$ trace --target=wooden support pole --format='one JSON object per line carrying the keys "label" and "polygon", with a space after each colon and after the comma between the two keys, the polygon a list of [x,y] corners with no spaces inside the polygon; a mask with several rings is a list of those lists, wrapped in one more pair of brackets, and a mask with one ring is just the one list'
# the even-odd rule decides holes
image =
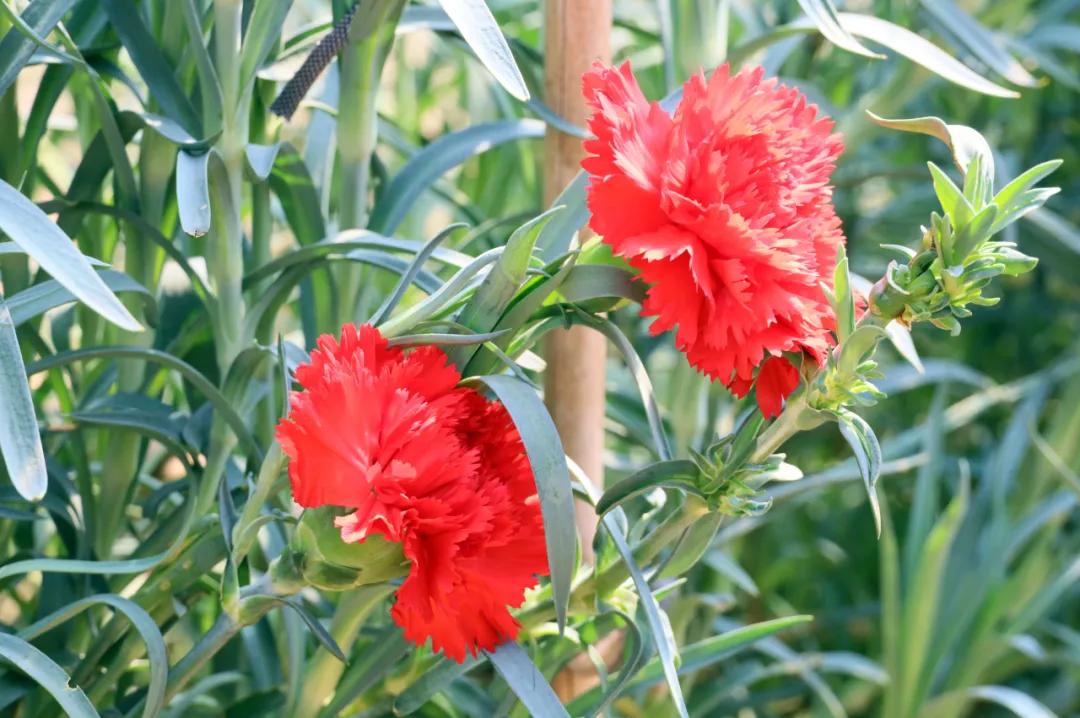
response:
{"label": "wooden support pole", "polygon": [[[545,347],[547,366],[545,377],[545,399],[567,453],[593,481],[602,487],[604,447],[606,337],[591,329],[577,325],[569,330],[557,330],[549,334]],[[576,124],[585,125],[587,111],[581,89],[581,78],[595,60],[611,61],[612,0],[545,0],[545,100],[554,111]],[[549,126],[544,145],[544,187],[549,204],[577,174],[584,154],[581,140]],[[562,700],[568,700],[599,683],[598,675],[588,658],[582,654],[554,678],[553,686]],[[592,544],[597,528],[597,516],[589,505],[579,501],[576,507],[576,520],[583,561],[590,563],[594,560]],[[603,652],[612,654],[609,663],[616,659],[620,642],[614,634]]]}
{"label": "wooden support pole", "polygon": [[[602,482],[604,443],[606,338],[594,330],[579,326],[551,332],[545,346],[547,369],[545,379],[545,398],[567,453],[594,482]],[[609,61],[611,56],[610,36],[612,23],[612,0],[545,0],[545,100],[554,111],[576,124],[585,125],[587,111],[581,90],[581,77],[596,59]],[[584,155],[581,140],[549,126],[544,144],[544,183],[546,199],[551,202],[580,170],[580,162]],[[591,544],[596,531],[597,518],[592,508],[580,501],[576,508],[583,560],[590,563],[593,558]]]}

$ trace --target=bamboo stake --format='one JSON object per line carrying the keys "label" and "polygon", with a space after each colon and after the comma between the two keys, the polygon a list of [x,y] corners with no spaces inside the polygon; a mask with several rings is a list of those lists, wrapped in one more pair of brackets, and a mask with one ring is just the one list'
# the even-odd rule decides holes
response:
{"label": "bamboo stake", "polygon": [[[545,378],[546,403],[558,429],[567,454],[596,482],[602,482],[604,445],[606,337],[588,327],[576,326],[568,330],[558,330],[549,335],[545,348],[547,367]],[[560,115],[577,124],[585,124],[587,112],[581,90],[581,77],[595,60],[611,61],[610,33],[612,22],[612,0],[545,0],[545,91],[547,103]],[[545,140],[544,164],[545,196],[549,204],[580,170],[580,161],[584,155],[581,140],[549,126]],[[554,679],[553,686],[562,699],[566,700],[597,684],[597,674],[588,660],[573,662]],[[597,516],[591,507],[581,501],[576,504],[576,521],[584,562],[593,562],[592,542],[597,528]]]}
{"label": "bamboo stake", "polygon": [[[545,350],[547,365],[545,384],[546,402],[558,429],[567,454],[595,481],[601,482],[603,474],[605,395],[604,387],[606,338],[588,327],[577,326],[570,329],[553,332],[547,340]],[[611,0],[545,0],[545,89],[547,102],[558,114],[577,124],[584,124],[587,112],[581,90],[581,77],[595,59],[610,60],[610,31],[612,20]],[[584,155],[581,140],[549,126],[545,141],[544,163],[545,197],[551,202],[580,170],[580,162]],[[590,507],[580,501],[577,506],[577,522],[583,560],[592,562],[592,540],[596,531],[597,517]]]}

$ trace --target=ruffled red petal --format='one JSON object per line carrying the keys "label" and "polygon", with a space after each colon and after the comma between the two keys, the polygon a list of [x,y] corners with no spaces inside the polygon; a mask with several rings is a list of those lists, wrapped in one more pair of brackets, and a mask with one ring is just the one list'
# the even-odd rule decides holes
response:
{"label": "ruffled red petal", "polygon": [[[659,116],[657,104],[646,101],[627,65],[617,69],[597,65],[584,77],[585,96],[593,111],[590,126],[597,138],[584,144],[590,155],[582,164],[591,176],[588,194],[592,228],[651,285],[642,312],[654,318],[653,333],[675,329],[675,342],[696,368],[745,395],[767,357],[805,350],[820,362],[827,354],[835,321],[821,286],[830,284],[838,248],[844,240],[827,182],[843,146],[828,117],[820,117],[801,93],[764,77],[761,68],[731,74],[726,64],[708,78],[698,74],[685,83],[682,100],[670,121]],[[798,377],[776,364],[764,376],[778,382],[764,392],[770,409],[776,405],[777,390]]]}
{"label": "ruffled red petal", "polygon": [[759,368],[756,381],[756,399],[762,415],[766,418],[774,418],[781,413],[786,398],[799,386],[799,372],[786,358],[771,356]]}
{"label": "ruffled red petal", "polygon": [[390,348],[375,328],[345,326],[340,343],[325,336],[307,364],[296,372],[306,391],[292,394],[290,416],[279,425],[278,437],[291,460],[289,471],[295,500],[303,506],[338,505],[356,510],[335,520],[346,542],[361,542],[374,533],[401,544],[412,569],[398,591],[392,614],[408,638],[420,644],[430,638],[434,648],[457,660],[517,636],[519,626],[507,608],[521,605],[526,591],[548,572],[542,520],[531,468],[518,433],[504,407],[467,388],[456,387],[460,377],[439,348],[426,347],[407,352]]}

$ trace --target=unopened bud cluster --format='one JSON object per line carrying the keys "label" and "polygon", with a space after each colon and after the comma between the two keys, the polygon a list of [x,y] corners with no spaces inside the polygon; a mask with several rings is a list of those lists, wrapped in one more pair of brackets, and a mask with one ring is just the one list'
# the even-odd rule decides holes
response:
{"label": "unopened bud cluster", "polygon": [[960,320],[971,315],[969,305],[988,306],[996,304],[999,298],[984,296],[983,291],[998,275],[1017,276],[1033,269],[1038,260],[1019,251],[1014,243],[992,240],[994,236],[1021,217],[1041,206],[1058,189],[1035,187],[1036,183],[1055,169],[1061,162],[1053,161],[1037,165],[1015,179],[996,194],[992,194],[993,168],[989,156],[977,155],[966,166],[963,190],[956,186],[944,171],[933,164],[929,165],[942,211],[932,213],[929,227],[923,227],[921,246],[917,251],[904,247],[891,247],[907,255],[907,264],[891,263],[885,275],[874,287],[869,298],[870,312],[884,320],[897,319],[908,325],[925,320],[956,335],[960,330]]}

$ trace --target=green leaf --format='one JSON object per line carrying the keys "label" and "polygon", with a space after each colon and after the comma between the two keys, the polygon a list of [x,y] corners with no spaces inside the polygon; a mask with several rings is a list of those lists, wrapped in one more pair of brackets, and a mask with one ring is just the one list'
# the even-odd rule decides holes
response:
{"label": "green leaf", "polygon": [[271,188],[281,202],[287,223],[295,236],[298,243],[302,245],[311,244],[327,238],[327,232],[323,216],[319,196],[310,173],[300,153],[290,143],[282,143],[279,148],[270,177]]}
{"label": "green leaf", "polygon": [[260,183],[268,180],[272,172],[279,151],[281,147],[280,142],[270,145],[252,144],[247,145],[245,152],[246,166],[249,176],[252,180]]}
{"label": "green leaf", "polygon": [[434,696],[443,691],[454,681],[463,676],[482,662],[480,658],[469,656],[462,663],[441,656],[431,667],[410,683],[408,687],[398,695],[393,704],[393,714],[403,716],[410,715],[418,710]]}
{"label": "green leaf", "polygon": [[560,212],[562,208],[553,208],[526,223],[513,232],[498,260],[458,316],[458,322],[476,332],[485,332],[492,329],[525,281],[537,237],[549,220]]}
{"label": "green leaf", "polygon": [[[765,639],[774,634],[794,626],[812,621],[812,615],[795,615],[787,617],[769,620],[737,628],[684,647],[682,651],[682,662],[678,670],[681,675],[690,674],[715,664],[739,649]],[[648,686],[663,680],[664,673],[659,661],[654,659],[645,666],[627,688],[629,690]],[[577,716],[598,698],[599,689],[593,689],[573,701],[568,708]]]}
{"label": "green leaf", "polygon": [[[243,281],[245,289],[260,281],[282,273],[289,268],[318,261],[330,255],[346,254],[359,249],[374,249],[415,254],[423,250],[424,244],[413,240],[405,240],[388,237],[365,230],[351,230],[326,240],[300,247],[280,256],[246,275]],[[432,253],[431,258],[449,266],[463,268],[475,260],[471,257],[452,249],[436,248]]]}
{"label": "green leaf", "polygon": [[[6,93],[15,81],[18,74],[34,53],[35,43],[21,34],[17,28],[11,28],[0,42],[0,94]],[[21,15],[23,21],[39,36],[46,37],[67,12],[77,4],[78,0],[34,0]]]}
{"label": "green leaf", "polygon": [[472,334],[424,333],[412,335],[399,335],[388,340],[388,346],[395,347],[412,347],[433,345],[437,346],[458,347],[471,346],[497,340],[505,335],[506,331],[478,334]]}
{"label": "green leaf", "polygon": [[[892,129],[929,135],[938,138],[948,146],[958,168],[966,177],[971,170],[976,170],[977,184],[991,194],[994,182],[994,161],[991,149],[983,136],[973,128],[962,125],[951,125],[936,117],[929,116],[909,119],[887,119],[868,112],[871,119],[879,125]],[[969,195],[968,202],[974,205],[974,209],[982,209]]]}
{"label": "green leaf", "polygon": [[0,454],[13,484],[20,495],[28,501],[36,501],[42,498],[47,490],[48,478],[35,409],[28,384],[26,372],[11,313],[0,293]]}
{"label": "green leaf", "polygon": [[151,95],[169,119],[174,120],[192,136],[202,135],[201,119],[177,80],[172,67],[143,21],[139,8],[128,0],[102,0],[101,4],[109,18],[110,25],[117,34],[149,89]]}
{"label": "green leaf", "polygon": [[99,715],[81,688],[72,684],[70,676],[47,655],[24,640],[15,636],[0,633],[0,656],[19,670],[26,674],[50,693],[70,718],[99,718]]}
{"label": "green leaf", "polygon": [[112,594],[99,594],[80,599],[37,621],[19,632],[21,638],[31,640],[65,622],[79,613],[96,605],[106,605],[121,613],[131,622],[145,643],[150,670],[150,680],[147,688],[146,701],[142,714],[144,718],[151,718],[159,714],[164,703],[166,685],[168,677],[168,657],[163,637],[152,617],[140,606],[131,600]]}
{"label": "green leaf", "polygon": [[211,228],[211,208],[208,177],[208,165],[211,153],[207,152],[194,154],[181,150],[177,155],[176,178],[176,196],[181,227],[187,234],[198,237],[206,235]]}
{"label": "green leaf", "polygon": [[638,281],[635,273],[619,266],[602,264],[576,263],[569,271],[564,281],[557,286],[558,298],[565,302],[573,304],[582,304],[599,299],[612,299],[625,300],[639,303],[644,300],[647,287],[645,283]]}
{"label": "green leaf", "polygon": [[844,28],[832,0],[798,0],[800,6],[807,15],[816,25],[824,37],[837,46],[852,53],[873,59],[884,59],[886,56],[874,52],[864,46]]}
{"label": "green leaf", "polygon": [[143,125],[182,148],[187,150],[193,154],[199,154],[206,151],[216,139],[217,135],[201,139],[195,137],[177,123],[166,117],[151,113],[143,112],[136,115],[141,121]]}
{"label": "green leaf", "polygon": [[[186,257],[176,244],[162,234],[160,230],[140,215],[111,205],[86,201],[70,202],[64,198],[43,203],[39,207],[46,213],[59,212],[62,216],[68,213],[76,214],[82,212],[113,217],[125,223],[142,238],[152,242],[164,252],[167,257],[181,268],[190,281],[194,290],[207,308],[209,314],[213,317],[215,309],[214,300],[208,287],[199,273],[195,271]],[[88,261],[94,266],[109,267],[105,263],[87,256]]]}
{"label": "green leaf", "polygon": [[551,262],[564,255],[570,250],[574,237],[589,220],[589,212],[586,203],[586,188],[589,182],[589,175],[582,170],[574,178],[552,203],[552,207],[563,206],[564,210],[545,226],[537,240],[536,244],[540,258],[546,262]]}
{"label": "green leaf", "polygon": [[596,513],[602,516],[631,498],[658,488],[675,488],[698,493],[694,482],[699,472],[693,461],[682,459],[657,462],[638,471],[607,489],[596,503]]}
{"label": "green leaf", "polygon": [[845,249],[842,244],[838,248],[837,261],[834,273],[832,295],[837,327],[837,341],[842,344],[855,330],[855,313],[854,300],[849,273],[849,265]]}
{"label": "green leaf", "polygon": [[1005,50],[1004,45],[996,35],[975,20],[951,0],[921,0],[921,4],[931,15],[948,28],[951,35],[955,37],[981,62],[994,71],[1014,84],[1026,87],[1036,87],[1039,83],[1023,66],[1018,60]]}
{"label": "green leaf", "polygon": [[377,326],[387,319],[394,309],[404,296],[406,292],[412,285],[425,264],[442,243],[460,229],[464,229],[467,225],[457,223],[448,226],[439,232],[421,248],[402,275],[392,291],[369,320],[368,323]]}
{"label": "green leaf", "polygon": [[845,372],[854,373],[862,362],[874,351],[881,339],[886,336],[886,330],[874,324],[862,324],[850,335],[841,347],[839,366]]}
{"label": "green leaf", "polygon": [[[258,463],[262,462],[262,452],[251,433],[247,423],[239,415],[230,401],[221,393],[219,389],[196,369],[186,362],[166,352],[135,346],[99,346],[59,353],[43,358],[27,367],[27,374],[32,375],[74,362],[101,359],[133,359],[163,366],[178,373],[203,395],[235,433],[240,443],[247,451],[256,456]],[[0,567],[0,574],[7,567]]]}
{"label": "green leaf", "polygon": [[964,196],[963,192],[942,169],[932,162],[927,163],[932,177],[934,190],[944,212],[948,214],[954,222],[964,223],[974,215],[974,209]]}
{"label": "green leaf", "polygon": [[646,414],[650,430],[657,454],[662,460],[669,460],[673,456],[653,390],[652,384],[643,361],[639,357],[631,342],[615,324],[606,318],[601,318],[599,324],[589,321],[610,340],[619,351],[638,389],[643,408]]}
{"label": "green leaf", "polygon": [[188,39],[187,47],[194,56],[196,72],[199,83],[203,117],[203,129],[208,133],[212,127],[219,132],[222,124],[223,93],[218,75],[206,45],[203,26],[203,20],[200,8],[202,4],[201,0],[177,0],[182,2],[181,9]]}
{"label": "green leaf", "polygon": [[699,562],[709,549],[719,529],[724,517],[720,512],[711,512],[699,518],[683,533],[670,556],[663,564],[657,578],[673,578],[681,576],[687,572]]}
{"label": "green leaf", "polygon": [[192,462],[182,437],[184,426],[175,416],[177,412],[174,408],[155,399],[141,394],[117,393],[93,400],[69,414],[71,421],[80,424],[120,427],[140,432],[160,442],[183,463],[189,475],[192,471]]}
{"label": "green leaf", "polygon": [[933,654],[935,639],[938,635],[936,624],[944,595],[946,576],[945,571],[953,542],[967,511],[969,489],[967,480],[962,480],[959,490],[926,537],[917,565],[905,592],[902,620],[900,625],[899,674],[892,677],[910,705],[920,705],[928,691],[933,665],[928,659]]}
{"label": "green leaf", "polygon": [[[661,669],[677,711],[681,718],[688,718],[687,709],[678,678],[678,649],[668,620],[659,605],[648,582],[637,563],[621,526],[626,523],[625,514],[617,507],[601,517],[601,524],[608,533],[631,577],[639,597],[639,609],[644,611],[653,642],[657,650]],[[568,465],[594,505],[599,501],[598,491],[591,479],[569,460]]]}
{"label": "green leaf", "polygon": [[542,511],[552,591],[558,623],[561,631],[565,626],[576,553],[576,527],[571,485],[564,451],[556,428],[542,401],[528,384],[509,376],[491,375],[471,378],[465,381],[480,383],[488,387],[505,407],[519,432],[532,468]]}
{"label": "green leaf", "polygon": [[489,659],[514,692],[531,715],[537,718],[569,718],[569,714],[552,689],[548,681],[521,647],[513,642],[504,642],[494,651],[484,651]]}
{"label": "green leaf", "polygon": [[669,621],[663,612],[648,582],[633,557],[633,552],[621,530],[617,525],[614,514],[608,514],[602,520],[616,548],[626,565],[639,596],[641,608],[644,612],[658,653],[660,664],[678,714],[683,718],[689,718],[681,687],[679,683],[677,666],[679,662],[676,645]]}
{"label": "green leaf", "polygon": [[854,453],[871,505],[877,534],[880,539],[882,528],[880,507],[876,490],[876,484],[881,472],[882,454],[878,441],[871,427],[859,415],[847,410],[842,410],[837,416],[840,431]]}
{"label": "green leaf", "polygon": [[[77,301],[76,296],[54,279],[50,279],[33,285],[9,298],[7,303],[14,325],[18,326],[31,319],[52,309]],[[126,274],[109,269],[97,273],[108,288],[116,293],[134,293],[139,295],[144,304],[144,311],[152,325],[155,321],[157,309],[153,295],[144,287]]]}
{"label": "green leaf", "polygon": [[[341,715],[349,705],[391,671],[400,659],[415,648],[406,641],[398,628],[394,627],[378,635],[368,651],[353,659],[339,682],[332,701],[326,708],[323,714],[331,716]],[[403,691],[401,697],[410,691],[411,687],[424,680],[422,675],[418,680]],[[426,698],[417,705],[423,705]]]}
{"label": "green leaf", "polygon": [[1032,696],[1014,688],[996,685],[988,685],[972,687],[949,692],[932,700],[923,707],[923,715],[960,715],[972,702],[983,701],[996,704],[1008,710],[1020,718],[1058,718],[1056,714]]}
{"label": "green leaf", "polygon": [[253,82],[256,74],[268,57],[274,46],[280,39],[287,15],[294,0],[261,0],[254,4],[254,9],[246,27],[240,59],[240,71],[239,88],[247,88]]}
{"label": "green leaf", "polygon": [[496,247],[478,256],[468,265],[457,272],[436,291],[424,300],[407,308],[380,325],[380,331],[386,336],[395,336],[404,331],[411,330],[420,323],[429,319],[450,305],[460,300],[462,294],[466,292],[490,271],[490,266],[496,263],[503,252],[503,247]]}
{"label": "green leaf", "polygon": [[79,299],[114,324],[129,331],[139,331],[143,328],[110,290],[69,238],[34,204],[10,185],[0,179],[0,228],[47,272]]}
{"label": "green leaf", "polygon": [[901,323],[894,320],[888,323],[885,328],[886,335],[896,350],[915,370],[921,374],[925,371],[922,361],[914,344],[910,329]]}
{"label": "green leaf", "polygon": [[850,33],[879,44],[898,53],[913,62],[928,69],[946,80],[986,95],[1009,98],[1019,97],[1018,93],[987,80],[933,44],[913,32],[895,24],[869,15],[842,12],[837,14],[841,25]]}
{"label": "green leaf", "polygon": [[522,101],[528,100],[530,96],[524,80],[504,37],[484,0],[439,0],[440,4],[455,25],[465,41],[484,65],[504,88],[513,96]]}
{"label": "green leaf", "polygon": [[[279,606],[292,609],[302,620],[323,647],[332,655],[343,663],[348,663],[347,658],[340,647],[326,628],[298,599],[267,594],[260,594],[256,593],[244,599],[244,602],[260,603],[264,601]],[[391,592],[391,587],[386,587],[386,596]]]}
{"label": "green leaf", "polygon": [[412,156],[395,176],[381,194],[382,201],[376,203],[369,222],[369,229],[385,234],[392,234],[403,220],[415,201],[445,173],[470,158],[507,142],[542,137],[545,132],[545,123],[536,120],[520,119],[484,123],[439,137]]}
{"label": "green leaf", "polygon": [[1062,160],[1051,160],[1047,162],[1041,162],[1018,176],[1006,185],[995,195],[994,202],[1001,210],[1002,214],[1010,212],[1018,204],[1025,192],[1038,184],[1040,179],[1049,175],[1062,165]]}

